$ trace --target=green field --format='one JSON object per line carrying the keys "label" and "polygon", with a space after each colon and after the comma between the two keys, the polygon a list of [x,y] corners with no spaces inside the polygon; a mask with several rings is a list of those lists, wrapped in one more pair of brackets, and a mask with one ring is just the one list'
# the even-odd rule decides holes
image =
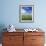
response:
{"label": "green field", "polygon": [[32,15],[22,15],[22,20],[32,20]]}

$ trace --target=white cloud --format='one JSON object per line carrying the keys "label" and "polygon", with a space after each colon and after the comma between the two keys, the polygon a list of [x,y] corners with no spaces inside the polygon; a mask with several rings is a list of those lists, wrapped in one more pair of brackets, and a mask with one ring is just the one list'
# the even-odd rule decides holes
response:
{"label": "white cloud", "polygon": [[23,14],[27,12],[23,9],[21,9],[21,13]]}

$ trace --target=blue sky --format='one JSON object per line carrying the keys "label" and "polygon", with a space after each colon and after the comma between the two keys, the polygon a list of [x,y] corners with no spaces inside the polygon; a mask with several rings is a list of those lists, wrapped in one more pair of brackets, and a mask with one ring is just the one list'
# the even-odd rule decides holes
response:
{"label": "blue sky", "polygon": [[21,13],[28,13],[28,14],[32,13],[32,7],[22,7],[21,9]]}

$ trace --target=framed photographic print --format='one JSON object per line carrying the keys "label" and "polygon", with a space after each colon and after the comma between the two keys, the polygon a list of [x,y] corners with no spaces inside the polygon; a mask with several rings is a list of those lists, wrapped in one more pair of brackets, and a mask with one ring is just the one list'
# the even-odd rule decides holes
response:
{"label": "framed photographic print", "polygon": [[34,20],[34,5],[20,5],[19,8],[19,21],[22,22],[33,22]]}

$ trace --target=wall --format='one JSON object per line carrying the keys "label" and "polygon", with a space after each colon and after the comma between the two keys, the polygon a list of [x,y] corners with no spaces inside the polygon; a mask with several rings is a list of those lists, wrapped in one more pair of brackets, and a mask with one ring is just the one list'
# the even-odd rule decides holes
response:
{"label": "wall", "polygon": [[[1,11],[0,18],[0,26],[2,24],[6,26],[10,24],[12,24],[17,28],[24,28],[35,27],[39,27],[39,25],[42,27],[46,28],[46,21],[45,23],[46,18],[46,14],[45,11],[46,13],[46,8],[45,3],[46,5],[46,0],[42,1],[44,0],[0,0],[1,8],[0,13]],[[34,6],[34,23],[20,23],[19,20],[19,5],[22,4],[33,4]]]}

